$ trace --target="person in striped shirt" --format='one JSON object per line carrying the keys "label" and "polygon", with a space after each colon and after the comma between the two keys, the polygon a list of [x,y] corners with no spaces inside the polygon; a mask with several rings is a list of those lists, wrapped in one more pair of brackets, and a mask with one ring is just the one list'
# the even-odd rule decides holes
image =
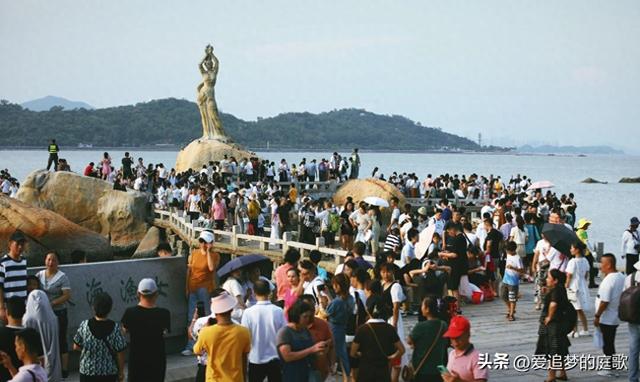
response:
{"label": "person in striped shirt", "polygon": [[6,313],[5,300],[11,297],[15,296],[23,298],[27,298],[27,265],[26,258],[21,256],[26,246],[26,236],[20,231],[16,230],[9,238],[9,250],[7,254],[0,259],[0,320],[6,323]]}

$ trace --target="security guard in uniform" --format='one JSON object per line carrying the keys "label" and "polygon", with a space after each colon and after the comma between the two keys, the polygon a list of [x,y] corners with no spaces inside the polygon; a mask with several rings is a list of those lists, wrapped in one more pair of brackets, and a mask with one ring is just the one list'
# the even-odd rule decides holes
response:
{"label": "security guard in uniform", "polygon": [[47,166],[47,172],[49,169],[53,163],[54,171],[58,170],[57,169],[58,163],[58,156],[59,148],[57,144],[56,143],[55,139],[52,139],[48,147],[49,156]]}

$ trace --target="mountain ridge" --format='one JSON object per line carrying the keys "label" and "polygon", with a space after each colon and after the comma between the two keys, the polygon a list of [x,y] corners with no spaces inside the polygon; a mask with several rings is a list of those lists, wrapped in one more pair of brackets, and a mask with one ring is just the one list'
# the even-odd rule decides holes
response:
{"label": "mountain ridge", "polygon": [[[184,145],[201,136],[200,115],[196,104],[190,101],[168,98],[130,105],[89,110],[85,109],[65,110],[61,108],[53,108],[48,111],[34,112],[5,100],[0,103],[0,146],[27,146],[37,144],[46,144],[47,139],[54,138],[66,145],[91,144],[95,146],[125,146]],[[308,112],[291,112],[247,122],[228,113],[221,113],[224,129],[235,141],[249,148],[296,149],[332,149],[357,147],[373,150],[467,150],[471,151],[498,150],[502,148],[482,148],[470,139],[451,134],[436,128],[425,126],[399,115],[380,115],[361,109],[352,108],[328,111],[316,114]]]}
{"label": "mountain ridge", "polygon": [[53,107],[61,107],[65,110],[82,109],[80,108],[89,109],[96,109],[87,103],[80,101],[74,101],[61,97],[48,95],[40,98],[28,101],[22,103],[21,106],[26,109],[37,112],[50,110]]}

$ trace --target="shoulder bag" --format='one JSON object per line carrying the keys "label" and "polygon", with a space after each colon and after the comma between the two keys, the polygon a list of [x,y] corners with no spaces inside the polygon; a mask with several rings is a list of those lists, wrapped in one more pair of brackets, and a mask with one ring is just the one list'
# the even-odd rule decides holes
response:
{"label": "shoulder bag", "polygon": [[[388,355],[387,355],[378,338],[376,334],[374,329],[371,324],[367,323],[366,325],[368,326],[371,331],[377,344],[380,351],[383,356],[388,359]],[[392,361],[388,360],[387,365],[388,368],[391,368],[391,362]]]}
{"label": "shoulder bag", "polygon": [[434,340],[430,347],[416,368],[414,368],[412,362],[402,368],[402,372],[401,372],[403,380],[408,382],[414,380],[416,375],[423,366],[433,349],[440,339],[442,333],[443,327],[443,323],[441,320],[438,332]]}

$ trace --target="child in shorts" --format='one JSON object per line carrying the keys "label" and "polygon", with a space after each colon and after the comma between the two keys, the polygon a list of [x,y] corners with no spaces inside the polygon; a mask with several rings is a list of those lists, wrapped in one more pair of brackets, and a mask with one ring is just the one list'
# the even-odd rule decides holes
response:
{"label": "child in shorts", "polygon": [[508,309],[506,316],[509,321],[515,321],[515,313],[516,305],[519,289],[520,275],[524,273],[524,268],[521,257],[516,253],[517,249],[517,244],[510,240],[506,245],[506,249],[507,255],[504,276],[502,282],[501,295]]}

